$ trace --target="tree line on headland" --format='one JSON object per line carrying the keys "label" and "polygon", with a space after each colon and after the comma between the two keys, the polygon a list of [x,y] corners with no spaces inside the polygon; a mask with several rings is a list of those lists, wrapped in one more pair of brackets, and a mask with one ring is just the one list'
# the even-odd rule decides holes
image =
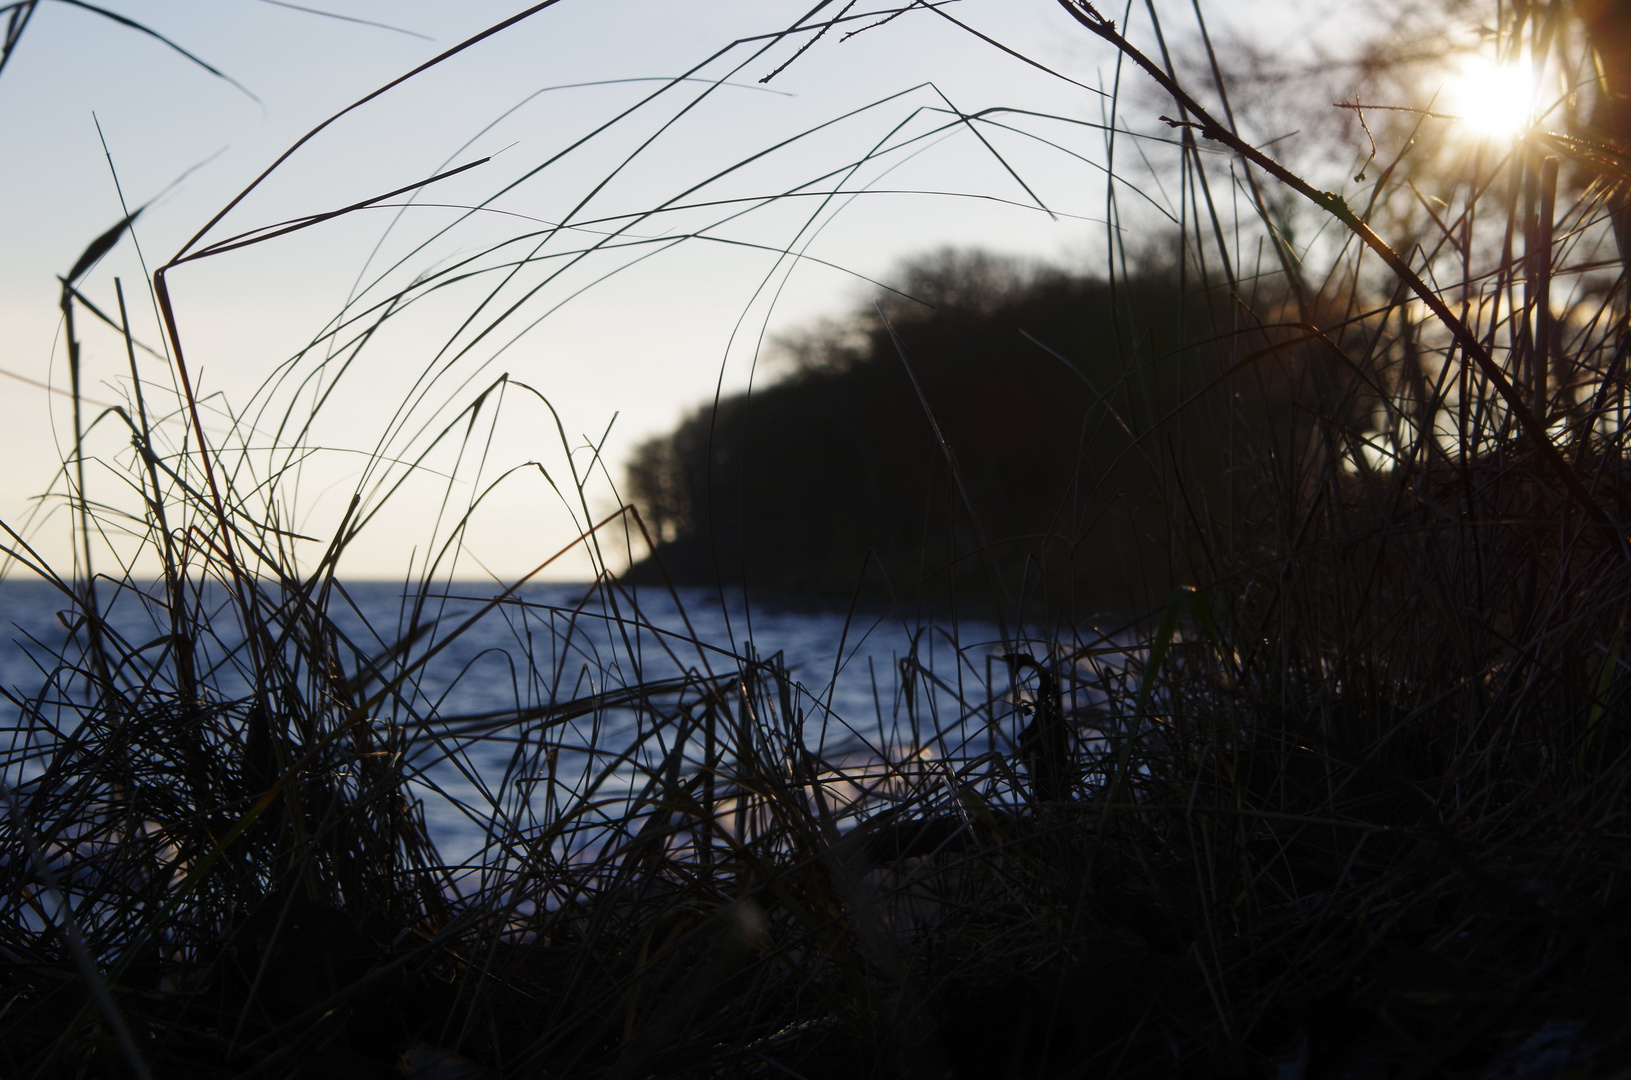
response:
{"label": "tree line on headland", "polygon": [[831,600],[846,598],[1040,604],[1044,609],[1121,607],[1168,588],[1185,570],[1172,512],[1198,513],[1222,495],[1231,453],[1230,426],[1260,425],[1289,403],[1292,379],[1282,368],[1262,368],[1250,409],[1228,394],[1199,393],[1219,376],[1231,313],[1221,299],[1182,282],[1177,268],[1151,257],[1116,282],[986,254],[946,249],[908,263],[897,276],[899,291],[877,305],[780,340],[785,377],[696,409],[673,430],[641,444],[628,464],[625,497],[643,513],[657,549],[629,570],[634,581],[739,585],[761,594]]}

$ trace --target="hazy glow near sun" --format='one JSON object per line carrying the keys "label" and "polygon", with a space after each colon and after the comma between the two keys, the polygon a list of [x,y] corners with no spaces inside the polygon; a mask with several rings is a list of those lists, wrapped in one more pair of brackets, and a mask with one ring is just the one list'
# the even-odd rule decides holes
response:
{"label": "hazy glow near sun", "polygon": [[1448,108],[1474,133],[1486,136],[1511,136],[1530,124],[1535,105],[1536,87],[1529,66],[1519,64],[1500,64],[1484,56],[1471,56],[1462,61],[1460,72],[1449,79],[1444,87]]}

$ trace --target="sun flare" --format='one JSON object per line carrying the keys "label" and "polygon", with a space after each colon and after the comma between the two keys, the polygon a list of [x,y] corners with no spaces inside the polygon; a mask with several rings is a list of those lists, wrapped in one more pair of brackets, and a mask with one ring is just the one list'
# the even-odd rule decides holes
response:
{"label": "sun flare", "polygon": [[1460,71],[1446,82],[1445,95],[1449,108],[1472,133],[1488,137],[1507,137],[1517,134],[1531,123],[1535,107],[1536,87],[1532,72],[1527,65],[1498,63],[1485,56],[1469,56],[1462,61]]}

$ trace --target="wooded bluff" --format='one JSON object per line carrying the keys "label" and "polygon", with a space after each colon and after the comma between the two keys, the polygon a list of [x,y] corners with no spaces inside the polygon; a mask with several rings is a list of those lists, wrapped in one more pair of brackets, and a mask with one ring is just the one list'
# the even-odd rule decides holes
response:
{"label": "wooded bluff", "polygon": [[[656,559],[676,584],[724,583],[791,597],[884,599],[1120,607],[1169,588],[1182,569],[1172,514],[1217,497],[1230,458],[1230,425],[1268,421],[1262,401],[1287,399],[1285,377],[1277,394],[1255,394],[1249,413],[1229,393],[1193,395],[1216,380],[1223,357],[1215,343],[1226,308],[1185,293],[1176,271],[1145,269],[1115,283],[970,252],[947,250],[905,266],[899,295],[778,342],[788,373],[778,381],[697,409],[673,431],[642,444],[627,466],[628,492],[657,540]],[[650,557],[630,568],[634,581],[662,580]]]}

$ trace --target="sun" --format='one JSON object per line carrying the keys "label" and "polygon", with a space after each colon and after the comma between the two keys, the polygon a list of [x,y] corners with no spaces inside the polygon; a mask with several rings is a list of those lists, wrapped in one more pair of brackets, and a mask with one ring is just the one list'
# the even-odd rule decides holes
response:
{"label": "sun", "polygon": [[1462,59],[1459,72],[1446,81],[1443,101],[1470,133],[1491,138],[1511,137],[1526,129],[1533,121],[1536,104],[1537,86],[1529,65],[1498,63],[1485,56],[1472,55]]}

